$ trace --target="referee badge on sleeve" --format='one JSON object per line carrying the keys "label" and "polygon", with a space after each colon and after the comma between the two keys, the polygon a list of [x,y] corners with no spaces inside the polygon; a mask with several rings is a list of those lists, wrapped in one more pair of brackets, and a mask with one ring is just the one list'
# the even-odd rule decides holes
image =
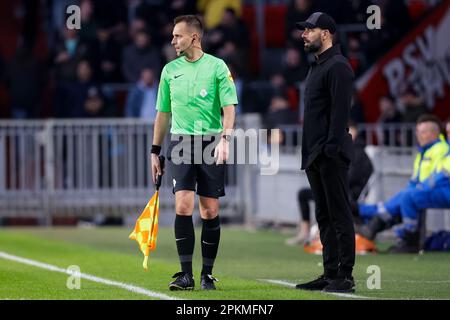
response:
{"label": "referee badge on sleeve", "polygon": [[230,81],[233,82],[234,82],[231,72],[229,71],[227,76]]}

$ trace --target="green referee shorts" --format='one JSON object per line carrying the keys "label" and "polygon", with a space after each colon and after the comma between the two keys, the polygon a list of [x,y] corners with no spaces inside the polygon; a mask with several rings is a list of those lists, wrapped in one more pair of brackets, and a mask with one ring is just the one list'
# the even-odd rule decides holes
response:
{"label": "green referee shorts", "polygon": [[177,191],[184,190],[196,191],[199,196],[214,198],[218,198],[225,195],[225,164],[215,164],[214,153],[215,146],[219,143],[221,135],[206,136],[172,135],[170,143],[167,151],[168,167],[168,172],[172,179],[173,189],[174,195]]}

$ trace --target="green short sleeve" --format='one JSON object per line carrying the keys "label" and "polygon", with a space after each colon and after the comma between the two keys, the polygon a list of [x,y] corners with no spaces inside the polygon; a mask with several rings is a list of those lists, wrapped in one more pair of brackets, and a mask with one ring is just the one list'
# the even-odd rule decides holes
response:
{"label": "green short sleeve", "polygon": [[237,105],[238,103],[236,88],[231,73],[228,68],[224,61],[220,60],[218,64],[217,71],[218,89],[220,102],[220,106],[223,107],[230,105]]}
{"label": "green short sleeve", "polygon": [[157,101],[156,107],[158,111],[163,112],[171,112],[171,104],[170,95],[169,78],[167,74],[166,68],[165,67],[162,71],[158,90]]}

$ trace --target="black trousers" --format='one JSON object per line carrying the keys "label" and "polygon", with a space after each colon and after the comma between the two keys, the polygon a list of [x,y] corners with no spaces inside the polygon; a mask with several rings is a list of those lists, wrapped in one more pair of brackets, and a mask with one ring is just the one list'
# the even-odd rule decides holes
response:
{"label": "black trousers", "polygon": [[355,235],[352,215],[350,205],[348,175],[349,163],[344,157],[331,158],[320,154],[306,170],[307,176],[312,190],[316,205],[316,218],[320,233],[320,237],[323,247],[323,263],[325,276],[330,277],[347,277],[351,276],[355,261]]}
{"label": "black trousers", "polygon": [[302,221],[306,222],[310,222],[310,209],[309,202],[313,200],[314,200],[312,190],[308,188],[304,188],[306,189],[301,189],[298,193],[298,202],[300,209],[302,220]]}

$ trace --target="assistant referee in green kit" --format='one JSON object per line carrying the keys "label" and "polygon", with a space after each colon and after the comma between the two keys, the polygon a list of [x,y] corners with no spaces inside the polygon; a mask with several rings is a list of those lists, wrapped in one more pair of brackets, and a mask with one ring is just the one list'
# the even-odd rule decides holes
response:
{"label": "assistant referee in green kit", "polygon": [[201,274],[201,288],[205,290],[215,289],[215,279],[211,274],[218,250],[220,238],[219,202],[218,198],[224,196],[225,172],[225,162],[228,158],[231,133],[235,118],[235,106],[238,102],[235,86],[230,72],[223,60],[203,52],[201,45],[203,30],[202,22],[194,14],[175,17],[172,44],[176,51],[178,58],[166,64],[162,71],[157,100],[157,111],[151,155],[153,181],[161,171],[158,156],[171,119],[171,140],[167,153],[169,171],[172,175],[173,191],[175,195],[175,235],[181,270],[174,275],[175,280],[169,284],[170,290],[193,290],[195,285],[192,268],[192,259],[195,243],[194,227],[192,219],[195,191],[199,197],[199,208],[203,224],[201,238],[203,264]]}

